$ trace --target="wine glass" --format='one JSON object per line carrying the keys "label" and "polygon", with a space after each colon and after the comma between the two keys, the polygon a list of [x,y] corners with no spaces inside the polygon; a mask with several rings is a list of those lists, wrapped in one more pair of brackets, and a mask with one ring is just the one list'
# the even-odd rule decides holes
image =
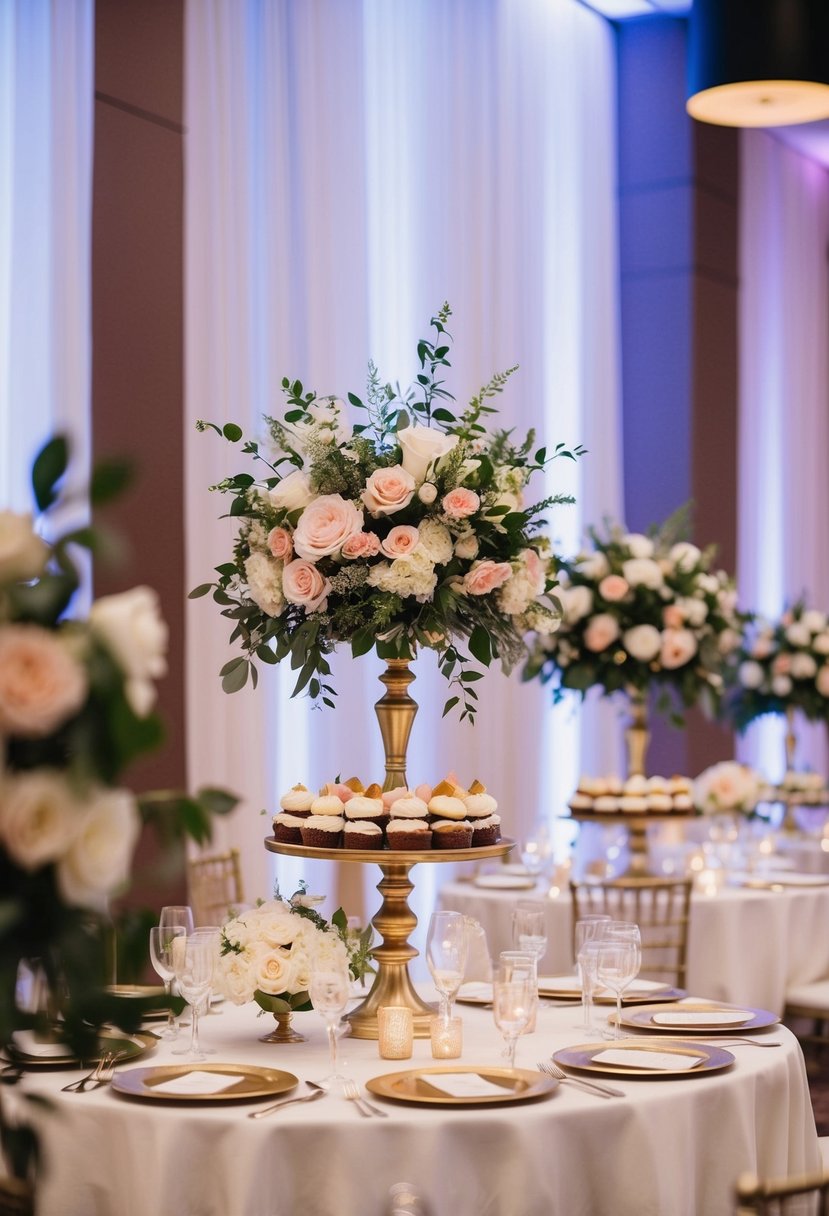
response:
{"label": "wine glass", "polygon": [[508,980],[528,978],[532,995],[532,1005],[525,1032],[530,1033],[536,1030],[537,1011],[539,1002],[537,960],[535,953],[531,951],[508,950],[499,952],[499,966],[505,973],[504,978]]}
{"label": "wine glass", "polygon": [[617,1039],[622,1037],[621,1026],[622,992],[638,973],[641,962],[641,951],[631,934],[599,939],[597,949],[597,977],[599,982],[611,990],[616,995],[616,1015],[614,1028],[605,1036]]}
{"label": "wine glass", "polygon": [[436,988],[441,998],[441,1018],[447,1023],[451,1017],[454,999],[462,983],[465,971],[468,945],[466,919],[462,913],[451,911],[439,911],[431,913],[426,942],[426,958]]}
{"label": "wine glass", "polygon": [[495,1022],[505,1041],[508,1065],[512,1070],[515,1066],[515,1054],[517,1039],[526,1028],[530,1017],[534,996],[532,990],[532,983],[528,972],[520,975],[516,972],[508,972],[500,966],[493,981],[493,1014]]}
{"label": "wine glass", "polygon": [[192,909],[188,906],[175,906],[171,905],[162,907],[159,919],[159,925],[163,928],[174,926],[183,926],[188,935],[193,932],[194,926]]}
{"label": "wine glass", "polygon": [[214,944],[209,936],[193,934],[184,938],[182,945],[176,944],[173,951],[175,973],[181,995],[191,1007],[191,1032],[189,1045],[172,1048],[173,1053],[186,1055],[189,1060],[197,1061],[204,1060],[206,1056],[199,1043],[199,1011],[210,990],[214,965]]}
{"label": "wine glass", "polygon": [[593,1033],[592,1018],[592,1000],[595,989],[596,979],[595,960],[592,961],[588,972],[582,965],[582,953],[586,944],[602,937],[612,922],[609,914],[587,914],[575,923],[574,944],[576,959],[576,966],[581,984],[583,1021],[580,1029],[587,1033]]}
{"label": "wine glass", "polygon": [[345,1075],[338,1070],[338,1045],[340,1021],[351,995],[351,978],[347,965],[339,967],[329,962],[323,967],[312,970],[308,988],[308,992],[312,1005],[322,1016],[326,1026],[329,1042],[330,1070],[327,1076],[323,1078],[322,1084],[328,1086],[345,1080]]}
{"label": "wine glass", "polygon": [[533,953],[538,964],[545,953],[547,946],[546,905],[541,900],[527,900],[518,902],[512,914],[512,929],[514,946],[519,950]]}
{"label": "wine glass", "polygon": [[[174,925],[169,927],[153,926],[150,931],[150,955],[152,966],[163,982],[166,998],[170,1000],[174,973],[174,943],[176,938],[186,938],[186,931],[183,925]],[[159,1033],[161,1038],[172,1039],[177,1037],[178,1031],[175,1016],[171,1007],[168,1007],[167,1023]]]}

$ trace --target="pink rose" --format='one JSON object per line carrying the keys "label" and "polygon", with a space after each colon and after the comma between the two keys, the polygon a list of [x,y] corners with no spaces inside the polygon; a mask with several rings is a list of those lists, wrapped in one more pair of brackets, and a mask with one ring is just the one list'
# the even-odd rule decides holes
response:
{"label": "pink rose", "polygon": [[361,498],[372,516],[382,516],[394,513],[404,508],[410,503],[415,491],[415,478],[401,466],[376,469],[368,479]]}
{"label": "pink rose", "polygon": [[428,803],[432,797],[432,787],[426,783],[420,783],[415,790],[415,796]]}
{"label": "pink rose", "polygon": [[463,578],[463,587],[471,595],[485,595],[502,586],[512,576],[512,569],[510,563],[498,563],[488,559],[476,562]]}
{"label": "pink rose", "polygon": [[469,488],[457,487],[445,495],[441,504],[445,514],[453,519],[463,519],[475,513],[480,508],[480,496]]}
{"label": "pink rose", "polygon": [[48,735],[82,707],[87,695],[87,679],[83,669],[55,635],[37,625],[8,625],[0,629],[0,733],[35,738]]}
{"label": "pink rose", "polygon": [[306,613],[324,609],[327,596],[331,588],[330,582],[325,579],[313,563],[296,558],[285,566],[283,572],[283,594],[289,602],[305,607]]}
{"label": "pink rose", "polygon": [[320,496],[307,506],[300,517],[293,536],[294,549],[299,556],[310,561],[316,561],[323,557],[339,552],[350,537],[362,530],[363,512],[351,502],[344,499],[338,494]]}
{"label": "pink rose", "polygon": [[772,663],[772,672],[776,675],[785,675],[790,673],[791,667],[791,655],[782,653],[776,656]]}
{"label": "pink rose", "polygon": [[668,670],[679,668],[691,660],[697,652],[697,642],[693,633],[686,629],[667,629],[663,632],[660,659],[661,666]]}
{"label": "pink rose", "polygon": [[344,804],[355,796],[354,791],[347,785],[343,783],[333,782],[329,782],[324,787],[323,794],[329,796],[337,796],[341,801]]}
{"label": "pink rose", "polygon": [[392,528],[387,536],[382,542],[380,547],[384,555],[393,559],[410,555],[417,546],[420,540],[420,535],[418,529],[409,525],[399,525]]}
{"label": "pink rose", "polygon": [[368,532],[358,532],[351,535],[342,547],[341,556],[348,559],[369,558],[377,555],[380,551],[380,540],[376,534]]}
{"label": "pink rose", "polygon": [[601,652],[618,639],[620,631],[618,621],[612,615],[605,613],[600,613],[591,618],[585,630],[584,637],[584,643],[588,650],[595,652]]}
{"label": "pink rose", "polygon": [[684,627],[685,619],[681,609],[675,604],[665,605],[663,612],[663,624],[665,628],[678,629]]}
{"label": "pink rose", "polygon": [[289,562],[293,554],[293,547],[290,533],[285,529],[281,527],[275,527],[269,532],[267,540],[268,547],[271,553],[276,559]]}
{"label": "pink rose", "polygon": [[751,649],[751,653],[754,658],[762,660],[768,657],[772,650],[772,641],[767,637],[761,635],[755,642]]}
{"label": "pink rose", "polygon": [[625,598],[629,591],[629,586],[626,580],[622,576],[614,574],[610,574],[601,580],[598,589],[600,595],[608,602],[618,602]]}
{"label": "pink rose", "polygon": [[532,584],[535,594],[540,594],[544,591],[546,584],[546,565],[536,550],[532,548],[527,548],[519,554],[523,558],[526,571]]}
{"label": "pink rose", "polygon": [[387,811],[390,808],[393,802],[401,798],[407,797],[409,794],[407,787],[401,786],[382,793],[382,799],[384,807]]}

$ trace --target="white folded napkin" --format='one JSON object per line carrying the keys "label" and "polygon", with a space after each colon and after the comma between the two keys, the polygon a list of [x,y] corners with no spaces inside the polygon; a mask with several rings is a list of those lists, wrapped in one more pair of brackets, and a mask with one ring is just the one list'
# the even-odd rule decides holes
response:
{"label": "white folded napkin", "polygon": [[503,1096],[509,1092],[505,1087],[498,1085],[475,1073],[444,1073],[446,1074],[428,1075],[420,1078],[432,1087],[457,1098]]}
{"label": "white folded napkin", "polygon": [[190,1072],[173,1077],[152,1087],[154,1093],[164,1093],[194,1095],[208,1095],[214,1093],[219,1093],[237,1084],[240,1079],[239,1075],[231,1075],[195,1070]]}
{"label": "white folded napkin", "polygon": [[751,1012],[742,1010],[726,1010],[721,1009],[709,1011],[692,1010],[659,1012],[652,1014],[650,1021],[656,1024],[681,1026],[702,1025],[719,1026],[740,1025],[751,1020],[753,1016]]}
{"label": "white folded napkin", "polygon": [[704,1060],[706,1056],[693,1056],[668,1051],[656,1052],[639,1047],[606,1049],[592,1057],[593,1063],[660,1070],[685,1070],[693,1068]]}
{"label": "white folded napkin", "polygon": [[72,1052],[66,1043],[47,1041],[37,1038],[31,1030],[21,1029],[13,1032],[12,1039],[15,1048],[20,1052],[29,1056],[45,1058],[72,1058]]}

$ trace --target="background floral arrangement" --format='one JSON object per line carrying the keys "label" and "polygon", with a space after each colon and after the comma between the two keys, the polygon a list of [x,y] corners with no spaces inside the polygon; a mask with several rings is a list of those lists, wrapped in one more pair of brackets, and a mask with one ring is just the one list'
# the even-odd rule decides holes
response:
{"label": "background floral arrangement", "polygon": [[360,934],[350,934],[343,909],[338,909],[329,924],[315,908],[325,897],[308,895],[303,882],[288,901],[278,896],[242,913],[223,926],[217,980],[218,989],[237,1005],[255,1001],[264,1011],[275,1013],[312,1009],[308,988],[313,968],[325,965],[348,966],[352,979],[360,979],[370,968],[368,960],[373,931],[370,926]]}
{"label": "background floral arrangement", "polygon": [[[596,685],[605,695],[623,691],[630,697],[642,699],[653,686],[663,691],[656,708],[670,710],[673,698],[688,707],[702,700],[718,706],[724,684],[723,671],[739,645],[742,627],[732,580],[722,571],[711,571],[713,553],[676,538],[683,523],[677,515],[650,536],[626,532],[618,525],[607,525],[605,537],[591,529],[592,548],[560,563],[558,596],[564,616],[558,633],[539,640],[524,671],[524,677],[554,681],[556,701],[566,688],[585,693]],[[678,725],[683,720],[672,713]]]}
{"label": "background floral arrangement", "polygon": [[753,814],[765,786],[758,774],[748,766],[732,761],[723,761],[707,768],[695,780],[693,786],[693,799],[696,809],[706,815],[737,812],[747,815]]}
{"label": "background floral arrangement", "polygon": [[824,612],[808,608],[799,600],[774,623],[755,617],[747,623],[737,655],[736,677],[729,699],[729,710],[738,729],[742,730],[754,719],[765,714],[785,714],[788,709],[800,710],[809,720],[825,720],[829,715],[829,623]]}
{"label": "background floral arrangement", "polygon": [[[297,381],[282,381],[288,407],[282,420],[267,418],[272,450],[265,453],[255,441],[245,441],[242,450],[267,466],[268,476],[258,482],[245,471],[212,488],[231,496],[230,515],[242,520],[231,561],[217,567],[218,581],[193,589],[194,598],[212,591],[244,652],[221,669],[225,691],[236,691],[256,675],[254,658],[270,664],[289,657],[298,674],[294,695],[307,688],[311,696],[333,705],[327,656],[338,642],[350,642],[355,658],[375,646],[382,657],[410,657],[418,645],[437,650],[443,675],[455,686],[446,708],[463,701],[461,717],[474,717],[477,679],[461,644],[484,666],[497,657],[506,671],[527,653],[523,635],[532,630],[544,635],[557,627],[558,613],[548,594],[555,584],[550,543],[542,533],[544,510],[571,499],[556,495],[527,507],[523,495],[530,477],[557,457],[574,458],[582,449],[534,450],[532,431],[519,445],[507,430],[487,431],[481,420],[496,412],[489,403],[516,368],[495,376],[458,417],[446,403],[453,399],[437,376],[448,363],[447,305],[432,321],[434,340],[417,343],[421,372],[406,393],[383,384],[371,363],[366,401],[349,392],[348,402],[363,420],[349,428],[344,404],[333,397],[319,398]],[[243,439],[240,427],[201,422],[235,444]]]}

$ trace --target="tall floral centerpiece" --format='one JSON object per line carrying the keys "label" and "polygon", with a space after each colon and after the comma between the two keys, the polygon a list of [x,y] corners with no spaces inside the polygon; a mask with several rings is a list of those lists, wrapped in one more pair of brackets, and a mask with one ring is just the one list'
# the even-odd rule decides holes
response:
{"label": "tall floral centerpiece", "polygon": [[461,718],[474,719],[477,697],[474,685],[481,676],[471,659],[486,667],[496,658],[507,672],[527,654],[526,633],[548,634],[558,626],[558,612],[550,593],[556,585],[551,547],[544,531],[543,511],[566,498],[557,494],[528,506],[525,497],[528,481],[558,457],[574,458],[582,449],[536,447],[532,431],[520,442],[509,429],[488,429],[485,424],[496,412],[491,403],[515,368],[494,377],[458,414],[440,376],[449,363],[448,305],[431,321],[433,337],[418,343],[419,374],[405,392],[383,382],[371,364],[366,397],[321,398],[295,380],[281,383],[287,406],[281,418],[267,418],[268,443],[245,440],[238,425],[206,423],[259,465],[260,478],[245,470],[227,478],[213,488],[230,498],[229,512],[240,524],[231,559],[217,568],[218,579],[190,592],[193,597],[210,593],[232,625],[231,639],[243,651],[222,668],[223,687],[231,693],[257,677],[256,660],[270,665],[287,659],[298,673],[293,695],[306,691],[329,707],[334,704],[328,656],[339,642],[349,644],[355,658],[374,648],[389,664],[383,679],[388,691],[377,707],[386,746],[386,789],[405,782],[405,747],[416,707],[408,696],[408,664],[419,646],[435,650],[450,690],[444,713],[459,705]]}
{"label": "tall floral centerpiece", "polygon": [[643,773],[647,740],[646,709],[649,692],[657,690],[656,707],[681,725],[678,709],[702,702],[716,708],[724,691],[724,668],[739,647],[742,619],[736,608],[736,592],[732,581],[722,570],[711,570],[713,554],[676,537],[677,523],[672,520],[651,535],[631,533],[618,525],[608,525],[604,534],[590,530],[591,546],[560,564],[558,597],[564,618],[557,633],[540,638],[524,670],[524,677],[552,681],[556,701],[569,689],[585,694],[594,687],[604,695],[626,696],[632,721],[627,734],[630,775]]}

